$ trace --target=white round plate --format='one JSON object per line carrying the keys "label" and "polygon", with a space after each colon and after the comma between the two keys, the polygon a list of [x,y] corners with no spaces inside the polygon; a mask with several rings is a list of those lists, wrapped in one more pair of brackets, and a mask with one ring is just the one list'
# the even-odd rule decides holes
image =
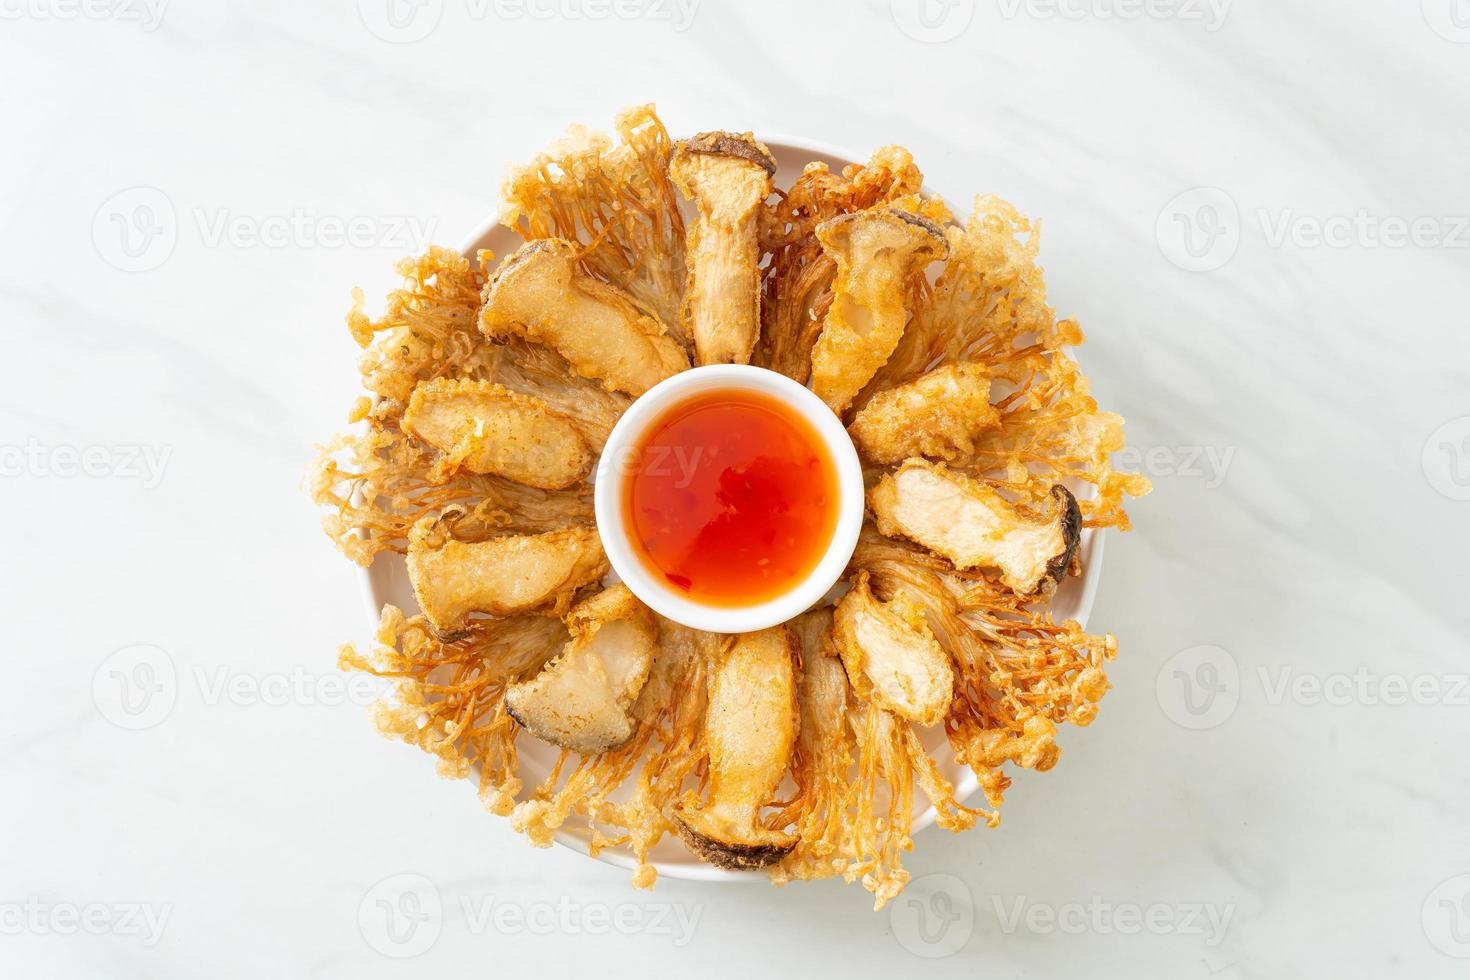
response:
{"label": "white round plate", "polygon": [[[1056,621],[1076,620],[1085,627],[1098,586],[1105,537],[1099,529],[1083,529],[1079,550],[1082,574],[1067,579],[1058,589],[1050,607]],[[361,576],[372,625],[376,627],[382,606],[390,603],[413,615],[417,610],[402,557],[385,551]],[[807,140],[779,137],[762,139],[777,160],[776,185],[790,186],[810,161],[824,162],[835,172],[852,163],[866,162],[854,153]],[[667,837],[650,853],[650,862],[661,876],[700,881],[728,882],[765,880],[765,875],[754,871],[723,871],[697,858],[675,837]],[[945,777],[955,784],[955,798],[963,802],[979,791],[978,779],[970,768],[958,765],[940,726],[921,730],[922,741]],[[528,736],[517,741],[522,777],[528,787],[539,784],[555,764],[561,750]],[[459,247],[462,253],[471,257],[478,249],[490,249],[498,259],[515,250],[523,241],[496,218],[486,223]],[[590,834],[580,827],[568,827],[557,833],[558,842],[587,854]],[[608,848],[596,855],[604,862],[632,871],[637,860],[627,850]],[[932,825],[937,813],[916,793],[914,832]],[[1083,500],[1092,487],[1073,488]],[[964,201],[969,198],[945,197],[946,202]],[[936,193],[926,185],[924,194]]]}

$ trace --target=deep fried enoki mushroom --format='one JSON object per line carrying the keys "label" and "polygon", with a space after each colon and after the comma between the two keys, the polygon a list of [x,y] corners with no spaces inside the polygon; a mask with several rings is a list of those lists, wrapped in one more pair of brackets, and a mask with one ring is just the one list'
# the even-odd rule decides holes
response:
{"label": "deep fried enoki mushroom", "polygon": [[776,164],[768,149],[748,133],[706,132],[677,145],[669,165],[669,177],[685,198],[697,205],[698,218],[688,227],[686,253],[689,268],[682,313],[684,332],[693,339],[699,364],[748,363],[758,335],[760,322],[760,247],[758,223],[762,204],[771,193]]}
{"label": "deep fried enoki mushroom", "polygon": [[798,840],[793,835],[763,827],[758,817],[761,807],[770,802],[785,772],[797,729],[793,657],[797,654],[796,638],[785,626],[742,635],[728,641],[710,676],[703,744],[708,755],[709,792],[704,801],[691,793],[674,808],[673,818],[685,842],[704,859],[725,869],[756,868],[773,864],[792,850]]}
{"label": "deep fried enoki mushroom", "polygon": [[[875,911],[901,892],[911,875],[901,867],[900,855],[912,848],[913,799],[916,786],[936,808],[938,825],[957,833],[972,827],[980,811],[964,806],[954,796],[954,789],[928,754],[913,727],[872,702],[855,704],[849,709],[848,720],[855,739],[858,764],[851,794],[855,804],[850,845],[858,857],[844,871],[847,882],[859,878],[875,898]],[[877,804],[887,803],[880,816]]]}
{"label": "deep fried enoki mushroom", "polygon": [[548,345],[564,357],[576,373],[602,381],[607,388],[638,396],[661,380],[690,367],[684,348],[668,334],[665,326],[620,290],[577,269],[577,248],[557,238],[531,241],[506,258],[486,287],[478,324],[482,332],[491,337],[515,335]]}
{"label": "deep fried enoki mushroom", "polygon": [[[640,863],[633,877],[635,887],[650,888],[658,876],[647,860],[649,852],[672,827],[665,815],[683,784],[701,758],[694,748],[703,720],[704,692],[702,668],[723,638],[656,617],[658,638],[656,657],[647,680],[630,713],[637,726],[633,738],[618,748],[592,756],[579,756],[573,765],[564,754],[531,798],[515,807],[511,823],[537,846],[550,846],[556,833],[574,813],[588,816],[589,850],[595,855],[602,847],[628,845]],[[635,776],[632,798],[620,803],[608,797]]]}
{"label": "deep fried enoki mushroom", "polygon": [[811,374],[811,354],[828,307],[836,264],[823,250],[815,229],[833,217],[885,205],[901,204],[942,225],[953,219],[938,198],[920,199],[922,176],[908,151],[895,145],[879,148],[865,165],[850,165],[835,174],[822,162],[809,163],[792,186],[765,207],[761,224],[762,250],[770,257],[763,270],[762,326],[755,362],[806,384]]}
{"label": "deep fried enoki mushroom", "polygon": [[404,431],[443,453],[429,471],[430,482],[444,482],[460,467],[476,474],[499,474],[526,485],[546,489],[562,489],[584,478],[592,467],[592,449],[574,421],[550,409],[542,400],[487,381],[435,379],[415,386],[402,420]]}
{"label": "deep fried enoki mushroom", "polygon": [[1002,583],[1022,596],[1052,592],[1068,570],[1080,543],[1081,517],[1074,496],[1059,484],[1052,488],[1050,513],[1039,514],[1010,502],[990,485],[942,465],[910,459],[893,473],[885,475],[869,494],[869,502],[879,530],[884,535],[905,537],[946,558],[962,569],[987,568],[999,569]]}
{"label": "deep fried enoki mushroom", "polygon": [[[1080,328],[1047,305],[1035,226],[997,199],[981,197],[962,228],[939,199],[922,194],[922,177],[906,149],[888,146],[838,174],[814,161],[794,184],[751,206],[768,181],[768,159],[748,137],[698,136],[679,151],[649,106],[620,115],[616,141],[579,129],[506,179],[503,221],[532,243],[488,276],[493,256],[434,249],[398,266],[404,278],[379,319],[368,318],[359,292],[349,319],[365,390],[347,417],[354,429],[325,446],[309,481],[329,535],[364,566],[386,551],[405,555],[425,615],[408,618],[388,606],[371,654],[344,649],[340,663],[389,680],[394,693],[373,709],[379,728],[434,755],[444,776],[476,775],[485,804],[542,847],[577,816],[589,851],[624,847],[636,859],[635,886],[653,884],[652,850],[670,833],[723,866],[764,866],[771,880],[859,876],[881,905],[902,890],[913,823],[926,796],[945,829],[995,822],[1014,767],[1047,770],[1059,760],[1058,727],[1096,718],[1116,641],[1054,620],[1043,598],[1072,561],[1078,523],[1127,528],[1123,497],[1148,491],[1143,477],[1112,471],[1111,456],[1123,446],[1122,418],[1100,411],[1069,348],[1083,341]],[[614,588],[589,601],[606,568],[569,426],[595,455],[635,395],[690,361],[704,361],[743,360],[751,330],[747,220],[755,224],[760,324],[750,361],[806,383],[814,378],[843,417],[878,489],[873,510],[891,538],[868,526],[847,573],[860,584],[842,606],[852,683],[832,629],[833,609],[815,610],[759,637],[727,638],[660,621],[650,669],[648,617]],[[974,768],[992,810],[963,807],[918,722],[939,713],[955,762]],[[905,508],[904,481],[916,472],[943,473],[960,521]],[[529,727],[564,748],[528,789],[518,775],[518,752],[533,752]],[[700,221],[687,237],[675,178],[695,202]],[[950,253],[932,283],[919,252]],[[945,657],[953,678],[947,709],[938,707],[943,671]],[[518,456],[515,438],[531,431],[544,446]],[[1061,486],[1093,485],[1079,509]]]}
{"label": "deep fried enoki mushroom", "polygon": [[846,722],[850,690],[846,672],[832,642],[832,608],[822,607],[795,618],[789,625],[800,641],[802,666],[798,687],[799,731],[792,758],[791,775],[797,789],[792,799],[777,809],[767,824],[790,825],[799,843],[770,873],[778,884],[790,879],[816,879],[839,875],[854,855],[847,847],[850,830],[847,820],[852,739]]}
{"label": "deep fried enoki mushroom", "polygon": [[522,788],[515,742],[517,727],[504,711],[503,696],[508,684],[537,671],[567,637],[561,622],[549,617],[529,615],[476,623],[453,643],[444,643],[421,615],[409,618],[390,604],[383,608],[375,643],[365,655],[349,644],[340,649],[339,666],[345,670],[359,670],[392,681],[393,694],[373,704],[372,717],[380,733],[416,746],[437,758],[439,773],[447,778],[464,778],[477,769],[480,797],[494,814],[509,815]]}
{"label": "deep fried enoki mushroom", "polygon": [[[940,644],[949,652],[956,667],[955,697],[945,724],[958,761],[974,769],[991,807],[999,807],[1011,779],[1002,770],[1008,764],[1044,771],[1055,764],[1060,751],[1054,739],[1058,723],[1090,724],[1108,687],[1103,665],[1117,654],[1113,637],[1088,635],[1074,622],[1055,624],[1045,609],[980,574],[957,572],[949,562],[907,542],[891,539],[865,528],[851,566],[869,573],[876,592],[887,596],[904,589],[916,597]],[[993,826],[1000,816],[994,811],[986,819]]]}
{"label": "deep fried enoki mushroom", "polygon": [[848,431],[861,455],[872,464],[895,464],[913,456],[949,461],[974,453],[977,438],[986,430],[999,424],[999,413],[989,402],[990,381],[984,365],[963,362],[943,365],[907,383],[874,395],[855,415]]}
{"label": "deep fried enoki mushroom", "polygon": [[1101,411],[1089,392],[1088,379],[1065,349],[1083,343],[1083,333],[1075,320],[1058,318],[1048,302],[1044,272],[1039,262],[1039,226],[1006,202],[992,196],[978,196],[963,229],[950,229],[951,253],[926,302],[917,307],[898,347],[863,395],[914,379],[936,363],[962,360],[982,362],[1009,390],[995,402],[1001,424],[985,432],[967,465],[985,477],[1001,480],[1028,502],[1043,502],[1053,484],[1083,480],[1098,489],[1079,503],[1088,527],[1129,527],[1123,498],[1149,493],[1151,484],[1143,475],[1114,471],[1113,454],[1124,446],[1121,416]]}
{"label": "deep fried enoki mushroom", "polygon": [[852,589],[838,603],[834,618],[834,639],[855,694],[920,725],[933,725],[943,720],[950,706],[954,677],[948,654],[940,647],[914,598],[903,590],[886,603],[879,600],[870,591],[867,572],[859,573]]}
{"label": "deep fried enoki mushroom", "polygon": [[628,830],[628,843],[640,864],[633,877],[634,887],[649,888],[656,879],[656,871],[648,862],[649,853],[662,837],[676,829],[667,817],[685,782],[702,759],[695,747],[702,733],[707,694],[704,673],[725,643],[725,637],[690,628],[658,616],[659,652],[650,678],[632,711],[639,723],[639,732],[629,749],[643,740],[657,747],[649,752],[638,775],[631,801],[604,805],[601,818]]}
{"label": "deep fried enoki mushroom", "polygon": [[648,678],[658,636],[653,614],[621,583],[578,604],[565,619],[571,638],[559,655],[530,680],[510,686],[506,695],[506,708],[520,725],[541,739],[585,755],[609,751],[626,743],[634,734],[635,722],[630,711]]}
{"label": "deep fried enoki mushroom", "polygon": [[539,533],[591,522],[594,512],[591,488],[580,486],[558,491],[541,490],[500,477],[462,472],[445,484],[430,483],[428,475],[437,453],[405,435],[399,425],[382,422],[369,418],[358,431],[341,435],[321,448],[321,454],[308,475],[313,496],[327,510],[322,519],[324,529],[348,557],[366,568],[383,551],[406,553],[411,529],[424,519],[437,520],[453,513],[499,533]]}
{"label": "deep fried enoki mushroom", "polygon": [[501,616],[539,609],[565,610],[576,591],[602,578],[609,569],[596,528],[581,527],[535,535],[508,535],[474,543],[451,539],[440,543],[429,538],[427,521],[412,533],[407,556],[408,573],[418,605],[436,629],[449,635],[461,627],[472,612]]}
{"label": "deep fried enoki mushroom", "polygon": [[554,412],[571,420],[595,452],[600,452],[618,419],[632,401],[627,395],[606,389],[599,381],[574,374],[565,358],[549,347],[518,337],[479,344],[463,361],[467,376],[495,383],[538,400]]}
{"label": "deep fried enoki mushroom", "polygon": [[896,208],[879,208],[830,219],[816,229],[823,248],[837,263],[833,299],[812,354],[812,388],[835,412],[842,413],[894,351],[903,333],[910,312],[905,308],[905,292],[909,284],[931,261],[942,260],[949,254],[944,231],[927,219]]}
{"label": "deep fried enoki mushroom", "polygon": [[481,341],[475,325],[485,278],[482,263],[445,248],[431,245],[424,254],[397,262],[397,270],[404,278],[402,286],[389,294],[383,315],[375,320],[366,314],[366,298],[361,288],[353,290],[353,304],[346,320],[352,337],[364,348],[358,365],[365,389],[376,397],[378,417],[391,416],[403,408],[416,382],[443,375],[454,352],[467,351]]}
{"label": "deep fried enoki mushroom", "polygon": [[675,190],[666,175],[673,142],[651,104],[624,109],[616,118],[617,139],[573,125],[565,137],[524,165],[510,168],[502,188],[502,222],[528,239],[560,238],[578,244],[588,272],[626,291],[640,305],[653,310],[657,319],[676,331],[685,276],[684,229]]}

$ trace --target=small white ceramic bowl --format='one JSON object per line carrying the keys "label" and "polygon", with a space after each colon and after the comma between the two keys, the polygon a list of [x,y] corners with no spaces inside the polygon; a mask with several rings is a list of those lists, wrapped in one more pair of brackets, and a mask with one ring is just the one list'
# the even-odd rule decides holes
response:
{"label": "small white ceramic bowl", "polygon": [[[669,619],[697,629],[724,634],[750,632],[781,624],[818,604],[838,581],[855,549],[863,523],[864,493],[862,470],[854,446],[837,416],[810,390],[778,372],[747,365],[709,365],[682,372],[659,383],[637,399],[616,424],[606,444],[596,472],[594,494],[596,518],[604,549],[615,572],[642,602]],[[833,534],[823,558],[809,576],[786,593],[759,604],[737,607],[710,606],[693,600],[665,584],[636,553],[626,518],[625,497],[628,479],[643,439],[669,408],[699,394],[720,390],[747,391],[778,399],[808,422],[818,435],[836,469],[838,485],[838,514]]]}

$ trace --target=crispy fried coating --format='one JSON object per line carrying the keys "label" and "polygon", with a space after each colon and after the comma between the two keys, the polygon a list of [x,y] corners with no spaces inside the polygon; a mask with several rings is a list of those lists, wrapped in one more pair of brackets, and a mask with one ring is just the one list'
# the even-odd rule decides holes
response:
{"label": "crispy fried coating", "polygon": [[630,711],[649,675],[658,638],[653,614],[621,583],[579,603],[565,620],[571,638],[558,657],[546,665],[534,679],[510,686],[506,695],[506,709],[517,722],[541,739],[583,755],[605,752],[627,743],[636,729]]}
{"label": "crispy fried coating", "polygon": [[943,231],[927,219],[896,208],[880,208],[833,218],[817,227],[818,240],[837,266],[833,298],[812,353],[812,388],[835,412],[842,413],[894,351],[905,329],[909,314],[905,304],[905,291],[930,262],[946,258],[949,249]]}
{"label": "crispy fried coating", "polygon": [[502,706],[507,685],[537,672],[568,636],[560,620],[542,616],[518,616],[500,620],[476,622],[453,642],[444,642],[423,616],[408,617],[391,605],[383,608],[374,646],[366,656],[349,644],[340,649],[339,666],[343,669],[361,671],[392,680],[393,692],[373,706],[373,721],[382,734],[414,745],[438,759],[438,771],[447,778],[465,778],[478,767],[481,799],[492,812],[508,816],[523,785],[517,775],[516,726]]}
{"label": "crispy fried coating", "polygon": [[815,229],[833,217],[886,205],[900,206],[942,225],[951,219],[940,200],[919,198],[922,176],[908,151],[898,146],[885,146],[876,151],[865,165],[850,165],[835,175],[824,163],[810,162],[796,182],[766,207],[761,223],[762,249],[770,258],[764,270],[761,337],[754,362],[806,384],[811,374],[811,354],[831,300],[836,263],[823,249]]}
{"label": "crispy fried coating", "polygon": [[[991,807],[999,807],[1011,779],[1002,771],[1006,763],[1044,771],[1057,762],[1056,725],[1066,722],[1082,726],[1089,725],[1108,686],[1103,665],[1117,654],[1113,637],[1088,635],[1074,622],[1055,624],[1044,609],[976,572],[956,571],[950,563],[912,544],[883,537],[870,527],[864,529],[851,567],[868,572],[876,591],[887,596],[906,589],[920,602],[940,644],[951,654],[958,680],[946,729],[958,759],[976,772]],[[994,826],[1000,815],[992,811],[986,821]]]}
{"label": "crispy fried coating", "polygon": [[668,334],[666,327],[619,289],[578,270],[576,247],[560,239],[541,239],[527,243],[503,262],[485,289],[478,325],[487,338],[517,336],[548,345],[562,355],[577,374],[601,381],[608,389],[636,396],[666,378],[691,366],[684,348]]}
{"label": "crispy fried coating", "polygon": [[797,792],[766,821],[767,826],[790,826],[798,840],[796,847],[771,871],[773,881],[825,878],[841,874],[854,855],[847,847],[851,835],[848,825],[848,775],[852,762],[852,738],[846,721],[850,690],[846,673],[832,642],[832,608],[824,607],[803,614],[789,623],[799,640],[802,664],[797,691],[799,729],[791,764],[791,773]]}
{"label": "crispy fried coating", "polygon": [[990,485],[943,465],[910,459],[892,473],[886,474],[869,493],[869,504],[881,534],[905,537],[952,561],[958,569],[998,568],[1003,584],[1024,596],[1053,589],[1068,569],[1080,541],[1081,520],[1074,497],[1062,487],[1055,487],[1051,513],[1039,515],[1008,501]]}
{"label": "crispy fried coating", "polygon": [[377,418],[397,417],[417,382],[441,376],[454,366],[442,355],[451,350],[469,352],[481,343],[475,324],[485,278],[483,266],[451,250],[432,245],[424,255],[398,262],[396,269],[403,278],[402,287],[389,294],[383,317],[373,321],[365,312],[365,297],[361,289],[354,289],[352,307],[346,320],[352,336],[364,349],[358,364],[365,389],[378,399],[372,414]]}
{"label": "crispy fried coating", "polygon": [[[592,853],[606,846],[628,846],[640,863],[633,877],[634,887],[651,888],[658,876],[647,860],[650,850],[674,827],[665,815],[702,756],[693,748],[701,733],[705,701],[704,666],[724,643],[722,638],[657,617],[658,646],[651,672],[631,712],[638,727],[626,744],[595,756],[579,756],[562,779],[566,754],[547,780],[513,810],[512,824],[538,846],[549,846],[557,830],[574,814],[587,816]],[[632,797],[616,803],[608,797],[631,780]]]}
{"label": "crispy fried coating", "polygon": [[494,383],[537,400],[554,412],[572,421],[594,452],[600,452],[617,420],[631,403],[631,398],[621,393],[607,390],[599,381],[574,374],[565,359],[551,348],[516,337],[480,344],[464,359],[465,376]]}
{"label": "crispy fried coating", "polygon": [[688,795],[674,808],[674,821],[687,844],[704,859],[723,868],[760,868],[780,860],[796,846],[795,836],[762,826],[757,817],[762,806],[770,802],[785,772],[797,731],[794,668],[798,642],[788,628],[776,627],[730,639],[710,677],[703,746],[708,755],[709,789],[707,800]]}
{"label": "crispy fried coating", "polygon": [[837,604],[834,620],[834,639],[855,694],[920,725],[929,726],[942,722],[950,706],[954,677],[949,658],[934,637],[916,600],[906,591],[900,591],[888,603],[877,600],[870,591],[867,573],[859,573],[851,590]]}
{"label": "crispy fried coating", "polygon": [[430,482],[444,482],[460,467],[474,473],[500,475],[527,485],[544,489],[562,489],[586,477],[592,465],[592,449],[574,421],[551,410],[543,401],[487,381],[435,379],[415,386],[402,420],[405,431],[444,454],[429,471]]}
{"label": "crispy fried coating", "polygon": [[950,461],[971,455],[981,434],[999,424],[999,412],[989,404],[990,381],[985,366],[967,361],[941,366],[905,384],[878,393],[856,413],[848,431],[863,458],[873,464],[897,464],[912,456]]}
{"label": "crispy fried coating", "polygon": [[984,194],[974,199],[974,210],[961,229],[949,228],[950,255],[926,302],[916,305],[914,315],[896,350],[858,401],[914,378],[936,363],[961,360],[982,362],[1010,391],[995,402],[1001,425],[984,433],[969,464],[985,477],[1003,482],[1019,497],[1039,506],[1045,503],[1053,485],[1076,479],[1096,486],[1097,494],[1079,501],[1087,526],[1129,528],[1123,498],[1146,495],[1152,487],[1144,476],[1114,471],[1111,456],[1124,445],[1121,416],[1100,411],[1083,372],[1065,349],[1083,342],[1083,332],[1074,320],[1057,318],[1048,302],[1044,274],[1039,262],[1039,228],[1005,201]]}
{"label": "crispy fried coating", "polygon": [[690,628],[658,616],[659,650],[651,676],[632,712],[639,722],[639,733],[630,747],[642,740],[649,749],[632,754],[631,760],[642,762],[630,802],[604,804],[598,812],[602,819],[627,831],[627,844],[640,862],[633,879],[635,887],[652,888],[657,871],[648,863],[648,854],[664,835],[677,830],[667,816],[702,757],[696,746],[702,735],[707,693],[705,679],[707,666],[713,663],[726,643],[725,637]]}
{"label": "crispy fried coating", "polygon": [[686,254],[689,268],[682,315],[685,334],[693,340],[699,364],[748,363],[760,329],[760,260],[759,221],[763,202],[771,195],[775,162],[768,149],[751,135],[708,131],[677,145],[669,166],[669,176],[684,197],[695,204],[699,215],[687,231]]}
{"label": "crispy fried coating", "polygon": [[472,612],[503,616],[534,610],[566,608],[576,591],[602,578],[609,569],[596,528],[581,527],[535,535],[509,535],[478,542],[451,540],[435,545],[423,535],[415,535],[408,548],[407,568],[415,596],[426,617],[439,631],[449,633],[461,627]]}
{"label": "crispy fried coating", "polygon": [[[856,802],[850,826],[853,847],[858,857],[844,871],[845,881],[861,879],[864,887],[874,895],[874,910],[880,910],[903,890],[911,875],[901,866],[901,854],[912,849],[913,796],[916,785],[935,807],[939,826],[957,833],[971,828],[980,811],[964,806],[954,796],[954,787],[940,772],[911,725],[874,703],[857,704],[849,709],[849,725],[855,737],[858,764],[852,794]],[[886,801],[886,809],[879,813],[877,803]]]}
{"label": "crispy fried coating", "polygon": [[439,453],[407,435],[399,423],[415,385],[438,378],[463,377],[492,381],[538,397],[594,435],[609,430],[626,404],[626,396],[604,391],[599,384],[572,376],[555,353],[517,341],[500,346],[483,338],[475,327],[484,268],[451,251],[433,247],[424,256],[398,264],[405,284],[389,296],[385,315],[375,322],[363,313],[361,291],[356,291],[348,323],[354,337],[367,347],[359,363],[364,385],[375,399],[360,399],[349,418],[357,428],[325,443],[307,478],[312,496],[325,509],[322,526],[344,554],[365,567],[382,551],[406,552],[409,529],[424,517],[441,517],[452,512],[502,532],[537,533],[592,521],[592,497],[587,488],[548,492],[499,477],[462,472],[444,484],[429,480]]}
{"label": "crispy fried coating", "polygon": [[685,231],[674,187],[667,174],[674,143],[650,104],[621,111],[616,120],[617,139],[573,125],[565,137],[524,166],[511,168],[502,187],[502,222],[528,240],[556,238],[575,243],[588,273],[619,288],[666,326],[679,342],[687,347],[690,340],[681,333],[679,319],[685,278]]}

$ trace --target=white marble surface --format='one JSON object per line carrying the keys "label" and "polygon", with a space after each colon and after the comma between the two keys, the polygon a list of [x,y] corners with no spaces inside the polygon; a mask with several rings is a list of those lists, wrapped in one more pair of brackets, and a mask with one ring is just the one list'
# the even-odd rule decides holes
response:
{"label": "white marble surface", "polygon": [[[1466,574],[1470,497],[1470,193],[1470,5],[1461,0],[1186,0],[933,0],[924,21],[906,3],[620,3],[602,20],[593,6],[424,0],[394,29],[374,2],[329,4],[5,0],[0,3],[0,365],[8,680],[0,697],[0,975],[8,977],[373,977],[665,972],[1042,977],[1456,977],[1470,964],[1470,890]],[[651,99],[674,130],[719,127],[804,135],[864,151],[889,140],[912,147],[937,186],[1000,193],[1042,219],[1053,300],[1089,330],[1084,356],[1102,401],[1122,412],[1157,492],[1135,506],[1136,533],[1112,537],[1094,625],[1117,633],[1123,651],[1096,727],[1067,733],[1057,770],[1018,777],[998,831],[922,835],[909,863],[919,880],[891,911],[874,916],[862,891],[830,883],[782,889],[664,883],[652,894],[629,891],[623,873],[565,850],[533,851],[414,751],[379,739],[333,668],[336,644],[368,633],[356,576],[324,539],[298,483],[313,441],[340,425],[355,382],[343,314],[354,283],[377,295],[391,284],[390,262],[424,235],[453,244],[491,210],[502,170],[577,121],[606,125],[620,105]],[[418,920],[397,900],[416,887],[429,901]]]}

